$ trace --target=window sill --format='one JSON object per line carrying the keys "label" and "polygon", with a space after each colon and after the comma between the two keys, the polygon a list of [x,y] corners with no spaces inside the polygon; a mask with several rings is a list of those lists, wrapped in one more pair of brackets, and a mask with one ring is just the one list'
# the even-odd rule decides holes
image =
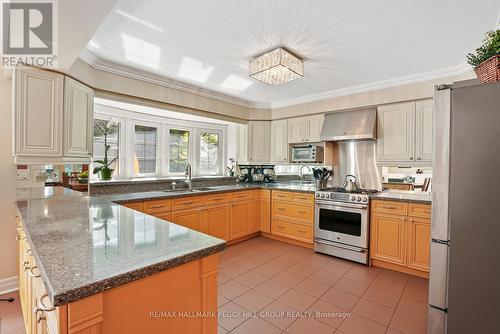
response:
{"label": "window sill", "polygon": [[[97,180],[93,181],[89,181],[89,185],[118,185],[122,184],[145,183],[172,182],[175,181],[184,181],[186,177],[182,176],[177,176],[173,177],[147,177],[123,179],[115,179],[107,181],[101,181]],[[192,181],[207,180],[213,180],[234,179],[236,182],[236,177],[222,176],[198,176],[196,177],[192,177]]]}

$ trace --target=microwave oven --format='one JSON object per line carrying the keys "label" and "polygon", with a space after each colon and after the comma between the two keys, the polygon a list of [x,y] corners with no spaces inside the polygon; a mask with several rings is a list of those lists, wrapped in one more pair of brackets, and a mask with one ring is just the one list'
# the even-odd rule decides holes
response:
{"label": "microwave oven", "polygon": [[316,145],[300,145],[292,147],[292,162],[301,162],[306,163],[323,162],[323,147]]}

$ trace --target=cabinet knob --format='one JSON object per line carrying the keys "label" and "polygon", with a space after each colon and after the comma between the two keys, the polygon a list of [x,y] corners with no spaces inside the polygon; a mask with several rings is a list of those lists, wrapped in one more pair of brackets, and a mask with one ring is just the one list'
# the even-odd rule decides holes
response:
{"label": "cabinet knob", "polygon": [[421,160],[421,157],[417,157],[417,160]]}
{"label": "cabinet knob", "polygon": [[413,160],[415,158],[411,157],[410,156],[410,160]]}

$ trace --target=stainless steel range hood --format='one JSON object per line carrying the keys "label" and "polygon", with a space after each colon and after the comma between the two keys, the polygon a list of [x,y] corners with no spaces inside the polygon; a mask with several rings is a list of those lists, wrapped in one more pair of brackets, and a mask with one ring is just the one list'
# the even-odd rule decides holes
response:
{"label": "stainless steel range hood", "polygon": [[375,108],[364,109],[326,113],[320,137],[322,141],[335,141],[358,140],[376,140],[376,118],[377,112]]}

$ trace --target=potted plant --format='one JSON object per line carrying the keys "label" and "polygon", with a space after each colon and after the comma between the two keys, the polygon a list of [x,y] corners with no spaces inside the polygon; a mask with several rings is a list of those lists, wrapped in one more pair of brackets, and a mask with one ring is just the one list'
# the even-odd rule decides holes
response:
{"label": "potted plant", "polygon": [[94,136],[104,136],[104,160],[94,160],[93,163],[99,165],[94,167],[93,172],[94,174],[98,174],[99,180],[104,181],[111,180],[112,178],[114,169],[111,168],[111,165],[117,160],[117,156],[109,161],[108,154],[109,150],[111,149],[111,145],[108,144],[107,139],[108,134],[115,131],[119,125],[111,119],[104,123],[101,127],[97,127],[94,131]]}
{"label": "potted plant", "polygon": [[78,182],[81,184],[87,184],[88,182],[88,171],[81,171],[77,176]]}
{"label": "potted plant", "polygon": [[233,177],[235,172],[235,166],[236,162],[234,158],[229,158],[230,164],[231,165],[226,167],[228,174],[228,176]]}
{"label": "potted plant", "polygon": [[468,63],[473,66],[477,76],[482,83],[487,83],[500,81],[500,29],[488,32],[481,46],[477,48],[475,53],[470,53],[467,55]]}

